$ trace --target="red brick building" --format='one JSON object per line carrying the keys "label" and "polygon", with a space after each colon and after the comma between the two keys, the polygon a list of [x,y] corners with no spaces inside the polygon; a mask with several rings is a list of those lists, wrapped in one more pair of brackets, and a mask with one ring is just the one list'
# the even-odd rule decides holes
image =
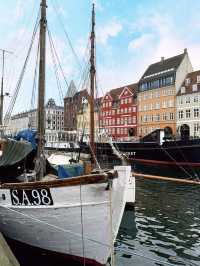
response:
{"label": "red brick building", "polygon": [[137,95],[137,84],[132,84],[120,88],[114,89],[109,92],[102,98],[101,103],[101,110],[99,120],[100,118],[100,127],[105,128],[108,134],[112,136],[116,140],[125,140],[130,136],[134,137],[137,133],[137,99],[136,101]]}

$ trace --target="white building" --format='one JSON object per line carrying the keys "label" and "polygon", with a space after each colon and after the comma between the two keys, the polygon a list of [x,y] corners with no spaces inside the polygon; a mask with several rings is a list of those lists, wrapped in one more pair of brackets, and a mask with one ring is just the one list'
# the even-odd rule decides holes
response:
{"label": "white building", "polygon": [[200,137],[200,70],[194,72],[192,72],[187,75],[177,95],[177,132],[180,133],[183,127],[189,131],[189,135],[192,137]]}
{"label": "white building", "polygon": [[[54,142],[59,140],[59,136],[58,132],[63,132],[64,130],[64,107],[58,106],[57,106],[55,102],[52,98],[50,99],[49,99],[45,107],[46,118],[45,121],[45,133],[46,141],[49,142]],[[37,111],[36,109],[20,113],[15,115],[11,117],[11,120],[9,125],[10,131],[11,134],[14,135],[21,130],[23,130],[29,128],[36,130],[37,126]]]}

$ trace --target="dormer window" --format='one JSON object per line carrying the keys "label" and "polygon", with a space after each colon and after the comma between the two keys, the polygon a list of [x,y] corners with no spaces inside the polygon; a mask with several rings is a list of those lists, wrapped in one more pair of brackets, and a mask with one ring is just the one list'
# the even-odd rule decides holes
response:
{"label": "dormer window", "polygon": [[186,86],[190,84],[190,78],[186,78],[185,80],[185,84]]}
{"label": "dormer window", "polygon": [[183,87],[185,86],[181,87],[181,92],[182,94],[185,93],[185,87]]}
{"label": "dormer window", "polygon": [[192,89],[193,91],[197,91],[197,84],[193,84]]}
{"label": "dormer window", "polygon": [[200,83],[200,75],[198,75],[197,78],[197,83]]}

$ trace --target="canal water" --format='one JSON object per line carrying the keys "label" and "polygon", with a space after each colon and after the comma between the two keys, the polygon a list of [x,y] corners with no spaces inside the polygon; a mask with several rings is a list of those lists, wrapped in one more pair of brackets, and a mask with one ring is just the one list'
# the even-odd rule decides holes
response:
{"label": "canal water", "polygon": [[[136,201],[135,210],[126,210],[124,214],[122,222],[115,246],[116,254],[116,266],[123,266],[132,265],[139,266],[153,266],[178,265],[195,266],[200,265],[200,186],[194,185],[177,184],[172,182],[156,181],[140,179],[136,181]],[[61,266],[72,265],[72,263],[67,263],[59,258],[47,256],[46,254],[39,254],[20,247],[12,246],[18,258],[23,266]]]}

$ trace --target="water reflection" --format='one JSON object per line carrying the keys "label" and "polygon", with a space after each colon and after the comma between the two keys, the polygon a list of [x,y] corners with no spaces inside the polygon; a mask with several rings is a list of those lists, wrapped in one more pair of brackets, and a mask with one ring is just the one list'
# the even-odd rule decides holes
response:
{"label": "water reflection", "polygon": [[116,247],[117,251],[117,257],[118,265],[127,265],[131,263],[138,266],[149,265],[167,265],[153,261],[137,256],[131,255],[131,253],[136,253],[152,259],[163,261],[175,265],[185,265],[189,266],[200,265],[200,199],[200,187],[148,180],[140,179],[137,184],[135,219],[133,217],[131,227],[125,226],[130,224],[131,217],[131,213],[125,213],[120,230]]}

